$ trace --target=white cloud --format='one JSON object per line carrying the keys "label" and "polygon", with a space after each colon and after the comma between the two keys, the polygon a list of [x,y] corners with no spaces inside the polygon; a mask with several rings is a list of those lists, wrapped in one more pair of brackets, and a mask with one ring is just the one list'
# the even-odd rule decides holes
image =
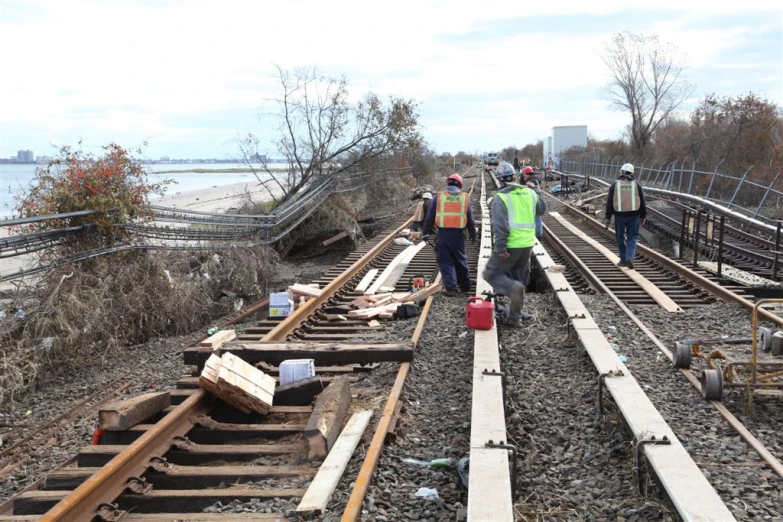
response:
{"label": "white cloud", "polygon": [[[287,67],[318,65],[324,71],[347,74],[354,95],[368,89],[436,104],[441,98],[472,100],[455,115],[433,114],[424,120],[427,137],[450,149],[446,141],[470,133],[476,136],[504,136],[498,129],[522,118],[533,137],[562,122],[584,121],[596,135],[618,134],[625,120],[597,96],[606,75],[599,54],[610,33],[560,31],[557,25],[535,28],[535,17],[568,15],[619,16],[617,28],[655,32],[687,53],[691,70],[719,66],[720,57],[758,27],[740,27],[688,30],[689,24],[705,14],[781,13],[781,8],[761,0],[727,3],[662,0],[632,7],[620,0],[513,3],[502,0],[439,2],[402,0],[389,4],[348,1],[247,2],[242,0],[179,2],[57,1],[0,5],[0,48],[4,48],[4,78],[0,85],[0,155],[8,155],[13,147],[35,147],[36,142],[17,143],[8,136],[47,136],[65,141],[87,128],[96,141],[153,135],[157,141],[172,144],[214,140],[219,151],[228,137],[215,139],[214,131],[231,129],[231,121],[212,129],[197,123],[199,116],[243,109],[255,116],[262,100],[275,95],[277,84],[272,62]],[[578,109],[559,102],[542,108],[538,100],[559,95],[567,102],[577,91],[597,100]],[[644,22],[649,14],[669,10],[679,13],[670,20]],[[532,24],[520,24],[518,32],[497,29],[507,20],[530,19]],[[244,132],[248,121],[235,121],[233,132]],[[760,77],[770,77],[769,69],[759,68]],[[769,27],[780,32],[782,23],[771,22]]]}

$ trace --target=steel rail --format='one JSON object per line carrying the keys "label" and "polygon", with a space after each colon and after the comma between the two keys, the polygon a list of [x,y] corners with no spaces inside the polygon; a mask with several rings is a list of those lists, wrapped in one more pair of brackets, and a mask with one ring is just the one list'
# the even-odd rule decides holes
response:
{"label": "steel rail", "polygon": [[[708,401],[746,442],[770,467],[776,473],[783,478],[783,463],[773,455],[769,451],[720,401]],[[656,346],[669,360],[673,363],[673,354],[644,324],[605,284],[599,282],[602,291],[608,295],[618,306]],[[699,379],[690,371],[686,369],[679,369],[688,381],[698,392],[702,394],[702,388]],[[723,295],[734,296],[734,300],[743,304],[747,303],[752,311],[754,305],[748,301],[724,289]],[[680,268],[697,276],[713,286],[718,286],[680,265],[676,265]],[[768,312],[760,310],[780,321],[783,319]],[[579,214],[583,214],[567,204],[566,207],[573,209]],[[551,232],[546,228],[548,238],[552,237]],[[645,248],[645,250],[662,257],[657,253]],[[580,270],[589,270],[586,266],[581,266]],[[646,256],[651,257],[647,252],[643,252]],[[637,249],[643,246],[638,244]],[[590,217],[584,213],[584,217]]]}
{"label": "steel rail", "polygon": [[[192,419],[196,416],[208,412],[213,398],[203,390],[198,390],[135,441],[124,451],[115,456],[112,460],[61,500],[40,518],[40,522],[82,522],[93,520],[101,509],[106,509],[128,486],[129,479],[141,476],[149,466],[151,457],[164,455],[172,445],[174,437],[185,435],[193,426]],[[111,513],[117,509],[108,509]]]}

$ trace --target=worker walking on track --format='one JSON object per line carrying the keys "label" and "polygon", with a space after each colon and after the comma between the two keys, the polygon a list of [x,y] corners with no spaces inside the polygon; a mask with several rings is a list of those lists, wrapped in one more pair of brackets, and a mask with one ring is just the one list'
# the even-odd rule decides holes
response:
{"label": "worker walking on track", "polygon": [[606,221],[608,226],[612,216],[615,215],[615,229],[617,246],[620,259],[617,265],[623,267],[634,268],[634,260],[638,237],[640,223],[644,224],[646,217],[646,208],[642,188],[634,178],[634,165],[627,163],[621,167],[619,179],[610,186],[607,197],[606,210]]}
{"label": "worker walking on track", "polygon": [[432,200],[432,195],[429,191],[422,194],[422,201],[418,205],[416,209],[411,227],[411,231],[420,231]]}
{"label": "worker walking on track", "polygon": [[437,234],[435,243],[436,257],[446,295],[452,296],[461,291],[466,293],[470,292],[470,280],[466,254],[466,248],[464,231],[467,227],[472,243],[476,241],[476,228],[467,193],[462,192],[463,180],[459,174],[455,173],[448,177],[446,189],[435,194],[433,198],[423,224],[422,240],[426,240],[433,227],[437,227]]}
{"label": "worker walking on track", "polygon": [[522,311],[524,305],[525,285],[507,274],[523,275],[527,273],[533,246],[535,245],[535,217],[543,215],[546,211],[546,202],[533,189],[513,183],[513,167],[498,168],[496,175],[505,185],[494,195],[490,208],[494,241],[493,251],[483,273],[484,279],[490,283],[495,291],[510,298],[510,308],[506,324],[513,327],[521,326],[521,321],[531,319],[531,315]]}

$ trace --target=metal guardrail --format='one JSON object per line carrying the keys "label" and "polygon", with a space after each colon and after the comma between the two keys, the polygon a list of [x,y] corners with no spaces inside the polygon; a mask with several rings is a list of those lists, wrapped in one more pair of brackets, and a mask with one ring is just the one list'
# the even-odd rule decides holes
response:
{"label": "metal guardrail", "polygon": [[[641,165],[635,164],[635,178],[646,188],[653,188],[678,194],[692,196],[706,200],[730,210],[735,209],[738,214],[766,223],[774,223],[783,217],[783,192],[775,188],[780,172],[769,182],[754,181],[753,167],[746,170],[742,176],[735,176],[724,174],[718,171],[720,164],[711,172],[696,170],[694,165],[676,161],[657,165],[642,161]],[[585,159],[573,160],[563,156],[559,163],[559,170],[567,174],[579,174],[588,176],[592,179],[614,180],[623,162]]]}
{"label": "metal guardrail", "polygon": [[[248,248],[274,244],[287,236],[305,220],[313,214],[330,195],[358,190],[368,185],[377,175],[392,172],[410,172],[412,168],[390,169],[379,172],[333,173],[327,178],[317,181],[305,192],[275,209],[271,214],[255,215],[216,213],[150,205],[155,222],[183,224],[187,226],[162,226],[149,225],[139,222],[126,224],[125,228],[138,240],[108,248],[94,250],[44,266],[40,266],[0,276],[0,281],[6,281],[95,257],[127,250],[205,250],[233,248]],[[87,225],[79,227],[65,227],[40,233],[22,234],[5,238],[0,243],[0,259],[27,254],[53,247],[70,238],[95,232],[94,226]],[[0,226],[17,226],[52,220],[59,220],[77,217],[86,218],[97,213],[87,210],[52,215],[0,220]],[[146,238],[185,244],[146,244]]]}

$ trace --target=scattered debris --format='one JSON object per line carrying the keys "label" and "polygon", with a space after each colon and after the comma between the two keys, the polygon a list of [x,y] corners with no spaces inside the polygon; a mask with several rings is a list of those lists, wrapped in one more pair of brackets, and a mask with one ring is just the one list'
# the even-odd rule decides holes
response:
{"label": "scattered debris", "polygon": [[199,386],[211,393],[230,405],[245,413],[253,411],[265,415],[271,407],[275,390],[275,379],[237,357],[233,353],[226,352],[220,357],[215,354],[211,355],[207,361],[199,379]]}

